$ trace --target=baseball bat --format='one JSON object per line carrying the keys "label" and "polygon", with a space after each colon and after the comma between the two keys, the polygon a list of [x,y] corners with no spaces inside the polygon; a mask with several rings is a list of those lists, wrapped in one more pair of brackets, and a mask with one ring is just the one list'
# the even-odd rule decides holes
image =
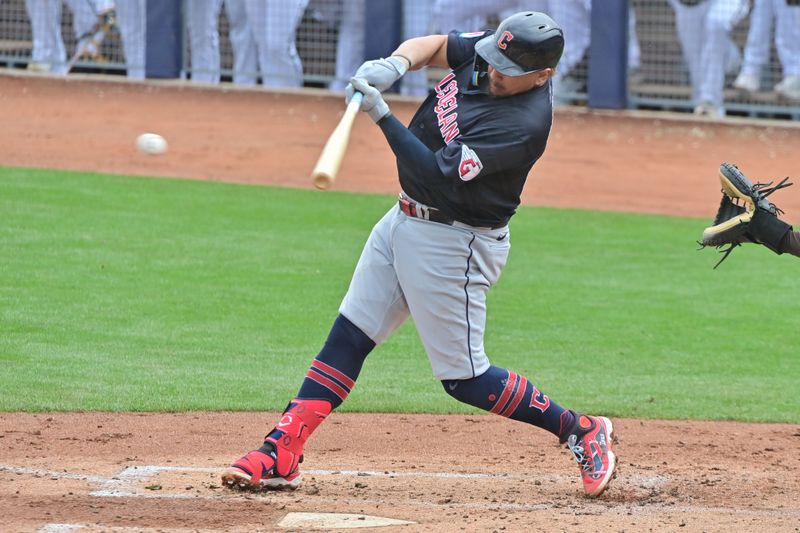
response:
{"label": "baseball bat", "polygon": [[[116,23],[115,14],[112,8],[96,14],[97,20],[90,30],[79,37],[73,56],[69,60],[66,67],[66,73],[69,73],[78,61],[86,54],[96,57],[100,55],[101,46],[105,38],[112,28]],[[89,9],[94,12],[94,7],[91,1],[87,0]]]}
{"label": "baseball bat", "polygon": [[312,180],[315,187],[322,190],[330,188],[335,180],[345,152],[354,120],[359,110],[363,96],[361,92],[355,92],[338,124],[329,137],[311,174]]}

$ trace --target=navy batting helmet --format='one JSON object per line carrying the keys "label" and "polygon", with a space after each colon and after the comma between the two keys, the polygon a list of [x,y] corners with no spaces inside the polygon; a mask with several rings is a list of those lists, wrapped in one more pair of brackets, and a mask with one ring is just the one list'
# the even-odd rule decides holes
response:
{"label": "navy batting helmet", "polygon": [[549,68],[555,68],[561,56],[564,46],[564,39],[562,29],[546,14],[528,11],[514,14],[502,21],[494,34],[485,37],[478,42],[475,47],[476,52],[494,68],[504,75],[511,76],[518,76]]}

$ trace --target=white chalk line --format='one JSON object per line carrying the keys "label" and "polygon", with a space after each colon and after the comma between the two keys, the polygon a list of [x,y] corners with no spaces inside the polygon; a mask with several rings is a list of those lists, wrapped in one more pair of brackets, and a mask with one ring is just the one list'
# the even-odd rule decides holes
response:
{"label": "white chalk line", "polygon": [[[220,468],[161,465],[151,465],[131,466],[124,469],[117,475],[109,477],[0,465],[0,472],[5,471],[21,474],[27,474],[44,477],[87,480],[100,485],[88,495],[95,497],[159,499],[203,499],[208,500],[231,499],[247,499],[245,495],[228,492],[210,495],[193,493],[164,493],[154,490],[143,491],[137,488],[161,472],[220,473]],[[518,481],[524,483],[531,483],[531,477],[509,474],[403,471],[334,470],[317,469],[303,471],[303,476],[332,476],[353,477],[365,479],[374,478],[398,478],[479,479]],[[410,501],[409,505],[427,508],[456,507],[468,509],[480,509],[535,510],[551,508],[550,504],[484,503],[469,503],[451,502],[445,503]],[[659,487],[669,482],[668,476],[627,476],[625,481],[646,489]],[[574,482],[577,476],[550,474],[536,476],[536,482]],[[379,500],[370,502],[361,499],[351,502],[336,500],[341,503],[371,503],[379,505],[387,503]]]}
{"label": "white chalk line", "polygon": [[[37,533],[58,533],[72,531],[78,531],[86,529],[96,529],[101,526],[98,524],[79,524],[57,523],[53,523],[47,524],[37,529]],[[156,530],[149,528],[114,526],[109,527],[105,525],[101,527],[103,531],[118,532],[122,533],[127,532],[139,532],[156,531]],[[159,528],[158,531],[171,531]]]}
{"label": "white chalk line", "polygon": [[[145,483],[151,478],[162,472],[218,473],[220,468],[158,465],[131,466],[112,477],[103,477],[95,475],[0,465],[0,472],[4,472],[41,477],[83,480],[101,484],[100,488],[88,494],[95,497],[120,497],[166,499],[199,499],[214,500],[246,499],[243,495],[229,493],[216,495],[147,493],[137,492],[135,485]],[[655,511],[668,514],[683,513],[711,513],[732,514],[756,517],[767,517],[800,518],[800,510],[743,509],[720,507],[694,506],[681,506],[656,503],[640,504],[636,503],[624,504],[606,503],[599,501],[595,503],[586,502],[582,507],[591,506],[601,512],[647,514]],[[303,475],[316,476],[335,476],[369,478],[373,477],[384,478],[401,477],[455,479],[485,479],[516,480],[530,483],[531,477],[508,474],[393,471],[329,470],[305,470]],[[409,500],[402,505],[424,508],[451,508],[485,510],[528,511],[551,510],[555,507],[548,503],[454,502],[442,502]],[[626,482],[644,488],[655,488],[670,482],[670,477],[659,475],[649,476],[626,476]],[[358,498],[353,500],[338,499],[327,503],[353,505],[387,505],[387,501]],[[575,476],[556,475],[536,476],[539,481],[573,481]],[[46,533],[86,527],[81,525],[55,524],[62,530],[46,530]],[[140,528],[121,528],[117,531],[147,531]]]}
{"label": "white chalk line", "polygon": [[[148,465],[128,467],[113,479],[104,482],[104,486],[90,493],[91,496],[106,497],[134,497],[185,499],[197,498],[220,499],[219,495],[141,493],[136,491],[133,485],[134,481],[140,484],[152,477],[162,472],[215,473],[219,473],[220,469],[215,468]],[[373,477],[386,478],[403,477],[426,478],[455,479],[486,479],[525,480],[525,477],[506,474],[465,473],[438,472],[386,471],[335,470],[303,470],[303,476],[335,476],[368,478]],[[574,476],[554,476],[562,480],[573,480]]]}
{"label": "white chalk line", "polygon": [[[127,467],[118,474],[111,477],[102,477],[97,475],[66,472],[5,465],[0,465],[0,472],[7,472],[22,475],[30,475],[55,479],[73,479],[93,482],[102,485],[98,489],[90,492],[90,496],[107,497],[138,497],[161,498],[204,498],[215,499],[219,496],[207,496],[188,494],[145,494],[135,491],[135,484],[144,482],[162,472],[212,473],[220,473],[220,468],[160,465],[144,465]],[[378,471],[356,470],[333,470],[318,469],[302,471],[304,476],[334,476],[368,478],[397,478],[402,477],[452,479],[488,479],[530,482],[531,477],[504,473],[495,474],[483,473],[432,472],[418,471]],[[627,476],[625,480],[642,488],[654,488],[666,484],[670,479],[665,476]],[[536,476],[536,481],[555,482],[572,482],[577,476],[551,474]]]}
{"label": "white chalk line", "polygon": [[[161,493],[157,491],[140,492],[135,485],[141,485],[162,472],[219,473],[220,468],[162,465],[144,465],[127,467],[114,477],[102,477],[93,475],[0,465],[0,472],[5,471],[42,477],[84,480],[101,484],[99,488],[90,492],[91,497],[125,497],[155,499],[205,499],[210,500],[247,498],[239,493],[227,493],[214,495]],[[403,471],[328,470],[303,470],[303,476],[335,476],[365,478],[391,478],[400,477],[454,479],[488,479],[530,482],[531,477],[509,474]],[[712,511],[761,516],[768,515],[800,516],[800,511],[782,511],[699,507],[668,505],[650,503],[645,505],[627,504],[623,506],[625,511],[644,512],[657,508],[670,512],[708,512]],[[467,509],[510,510],[540,510],[553,508],[551,504],[487,502],[452,502],[440,503],[429,501],[408,501],[408,505],[427,508],[454,507]],[[665,485],[670,481],[669,477],[661,475],[640,476],[625,476],[626,483],[647,489]],[[576,476],[551,474],[536,476],[536,480],[546,482],[573,482]],[[386,505],[387,501],[359,499],[351,501],[339,499],[339,503]],[[590,504],[606,510],[610,510],[607,504],[598,502]]]}
{"label": "white chalk line", "polygon": [[84,481],[99,482],[107,482],[108,478],[93,475],[72,473],[61,471],[55,471],[22,467],[17,467],[5,465],[0,465],[0,472],[6,472],[21,475],[30,475],[36,477],[43,477],[55,479],[72,479]]}

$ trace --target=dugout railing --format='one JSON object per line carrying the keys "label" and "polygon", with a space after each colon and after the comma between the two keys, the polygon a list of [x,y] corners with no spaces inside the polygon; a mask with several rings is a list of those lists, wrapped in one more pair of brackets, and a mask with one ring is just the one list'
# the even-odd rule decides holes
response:
{"label": "dugout railing", "polygon": [[[310,0],[302,11],[294,32],[294,41],[302,66],[302,85],[340,90],[346,81],[347,73],[377,50],[385,54],[404,37],[443,30],[452,26],[465,31],[477,31],[494,25],[506,15],[526,6],[549,12],[564,28],[568,45],[560,70],[557,87],[559,103],[585,105],[589,100],[588,66],[593,54],[599,53],[591,37],[588,14],[592,9],[602,9],[611,1],[569,0],[460,0],[458,13],[448,10],[449,0]],[[687,67],[676,25],[675,8],[666,0],[631,0],[629,4],[632,21],[628,52],[627,107],[691,111],[695,106]],[[34,58],[35,41],[39,44],[54,36],[33,35],[31,16],[48,17],[46,5],[59,4],[58,23],[65,54],[60,61],[68,61],[74,56],[80,37],[76,29],[92,10],[95,0],[76,0],[59,2],[36,0],[1,0],[0,5],[0,67],[58,72],[58,60]],[[732,60],[725,78],[724,105],[729,114],[800,119],[800,95],[796,99],[777,94],[773,89],[781,81],[783,69],[776,49],[773,20],[768,62],[760,72],[760,90],[751,92],[735,89],[732,85],[742,61]],[[164,21],[149,17],[143,30],[148,36],[148,76],[153,75],[150,63],[155,50],[174,55],[177,68],[167,75],[188,80],[199,77],[194,65],[190,36],[189,17],[193,0],[117,0],[119,13],[124,2],[139,2],[144,6],[158,4],[159,10],[173,4],[180,17],[172,29],[174,39],[167,48],[163,42],[151,43],[153,27]],[[106,35],[96,55],[81,57],[75,61],[72,71],[125,75],[130,66],[126,62],[125,46],[118,26]],[[232,82],[235,72],[229,6],[247,3],[242,0],[219,0],[221,8],[215,18],[216,28],[205,27],[197,31],[216,32],[219,45],[219,75],[222,82]],[[729,34],[741,55],[746,45],[751,18],[749,14],[740,19]],[[432,72],[427,76],[417,76],[399,89],[406,94],[423,95],[438,73]],[[279,11],[263,30],[267,33],[286,33],[287,19]],[[754,0],[702,0],[707,3],[744,1],[750,8]],[[376,5],[382,19],[376,24]],[[260,82],[257,67],[251,74]],[[278,5],[288,6],[294,2],[287,0]],[[151,77],[165,77],[162,71]]]}

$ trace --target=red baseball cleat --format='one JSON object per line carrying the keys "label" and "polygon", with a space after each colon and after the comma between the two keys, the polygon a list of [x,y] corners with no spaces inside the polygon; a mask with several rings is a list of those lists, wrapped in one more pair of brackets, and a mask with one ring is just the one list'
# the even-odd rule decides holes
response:
{"label": "red baseball cleat", "polygon": [[231,488],[257,490],[296,489],[300,483],[299,463],[303,461],[303,450],[306,440],[330,413],[333,408],[328,400],[313,400],[296,398],[290,402],[277,425],[266,437],[260,449],[249,453],[235,462],[222,473],[223,484]]}
{"label": "red baseball cleat", "polygon": [[616,458],[611,449],[613,436],[613,425],[608,418],[583,415],[576,415],[576,422],[566,438],[566,447],[570,450],[581,469],[582,479],[586,495],[590,497],[597,497],[603,492],[615,474]]}
{"label": "red baseball cleat", "polygon": [[235,462],[223,472],[222,477],[223,484],[233,489],[252,490],[294,490],[300,485],[301,475],[298,466],[303,456],[297,457],[287,450],[278,448],[270,441],[265,441],[263,446],[258,450],[250,452]]}

